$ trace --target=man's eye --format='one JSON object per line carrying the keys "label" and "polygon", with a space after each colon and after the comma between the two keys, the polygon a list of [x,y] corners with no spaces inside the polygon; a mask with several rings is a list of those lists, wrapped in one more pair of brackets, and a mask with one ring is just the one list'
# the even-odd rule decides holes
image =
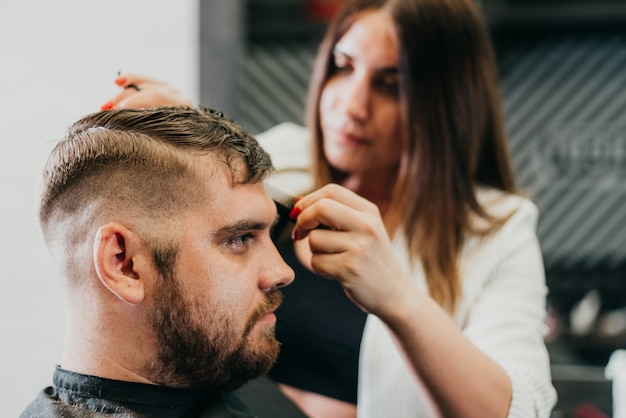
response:
{"label": "man's eye", "polygon": [[232,245],[233,246],[246,246],[249,242],[251,240],[254,238],[254,235],[250,233],[248,233],[244,234],[238,235],[230,239],[229,238],[228,244]]}

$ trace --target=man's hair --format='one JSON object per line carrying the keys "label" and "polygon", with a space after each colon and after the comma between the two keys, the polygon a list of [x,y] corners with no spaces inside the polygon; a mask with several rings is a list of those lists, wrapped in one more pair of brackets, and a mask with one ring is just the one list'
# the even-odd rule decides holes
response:
{"label": "man's hair", "polygon": [[[39,211],[40,222],[46,236],[53,219],[64,221],[84,219],[92,211],[111,210],[150,219],[156,223],[161,216],[175,213],[207,197],[197,193],[201,178],[197,169],[198,157],[210,155],[217,164],[223,164],[230,174],[232,184],[260,182],[273,170],[270,158],[252,135],[218,111],[205,108],[173,107],[161,107],[148,109],[120,109],[94,113],[83,118],[69,128],[66,137],[55,146],[44,169],[43,188]],[[80,239],[79,233],[75,230],[73,239]]]}

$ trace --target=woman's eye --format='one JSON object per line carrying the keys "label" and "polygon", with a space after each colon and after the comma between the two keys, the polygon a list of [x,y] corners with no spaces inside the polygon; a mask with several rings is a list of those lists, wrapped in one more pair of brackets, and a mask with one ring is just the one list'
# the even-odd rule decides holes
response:
{"label": "woman's eye", "polygon": [[378,86],[380,90],[381,91],[386,94],[394,96],[397,96],[399,92],[398,84],[397,80],[389,80],[383,79],[378,82]]}
{"label": "woman's eye", "polygon": [[350,64],[344,59],[339,59],[335,58],[332,62],[332,70],[335,72],[345,72],[350,70]]}

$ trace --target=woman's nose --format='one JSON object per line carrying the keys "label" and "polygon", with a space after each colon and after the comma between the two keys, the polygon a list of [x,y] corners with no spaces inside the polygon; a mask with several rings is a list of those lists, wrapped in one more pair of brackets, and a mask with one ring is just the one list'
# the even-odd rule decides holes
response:
{"label": "woman's nose", "polygon": [[367,82],[361,78],[355,77],[344,85],[345,90],[343,93],[345,110],[347,114],[356,120],[363,121],[369,117],[370,97],[370,93]]}

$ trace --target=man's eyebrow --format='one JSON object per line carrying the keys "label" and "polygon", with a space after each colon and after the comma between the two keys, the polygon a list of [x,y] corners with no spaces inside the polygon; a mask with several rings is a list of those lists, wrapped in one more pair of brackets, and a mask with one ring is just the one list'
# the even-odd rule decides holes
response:
{"label": "man's eyebrow", "polygon": [[236,222],[232,224],[227,225],[221,228],[216,231],[215,235],[222,235],[235,234],[247,231],[254,231],[263,230],[269,228],[268,223],[249,220],[241,220],[243,221]]}

